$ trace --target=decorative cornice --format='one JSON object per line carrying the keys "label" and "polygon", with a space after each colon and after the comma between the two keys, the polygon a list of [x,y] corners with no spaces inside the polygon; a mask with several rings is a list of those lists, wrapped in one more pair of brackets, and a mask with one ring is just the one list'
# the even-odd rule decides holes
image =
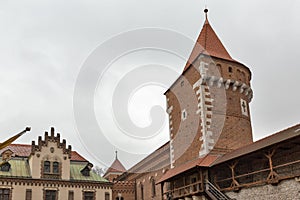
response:
{"label": "decorative cornice", "polygon": [[245,83],[234,80],[228,79],[224,79],[223,77],[209,76],[204,76],[203,75],[197,83],[194,84],[199,84],[203,85],[206,84],[212,87],[213,86],[215,86],[219,88],[223,87],[227,90],[232,89],[232,91],[236,91],[247,96],[247,97],[250,103],[253,97],[253,92],[250,86],[249,86]]}
{"label": "decorative cornice", "polygon": [[67,180],[63,180],[43,179],[39,179],[25,178],[15,177],[17,178],[1,177],[1,181],[4,183],[12,183],[20,185],[22,184],[23,185],[39,186],[54,187],[72,187],[76,188],[80,187],[85,188],[89,187],[100,188],[104,189],[108,188],[110,189],[113,185],[113,183],[109,182],[105,182],[87,181],[83,181]]}

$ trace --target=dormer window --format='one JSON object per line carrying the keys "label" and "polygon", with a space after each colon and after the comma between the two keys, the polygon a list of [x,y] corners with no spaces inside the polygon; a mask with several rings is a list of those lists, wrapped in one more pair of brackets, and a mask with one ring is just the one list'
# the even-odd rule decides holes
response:
{"label": "dormer window", "polygon": [[85,168],[81,170],[81,174],[85,176],[90,176],[90,171],[87,169]]}
{"label": "dormer window", "polygon": [[0,166],[1,171],[6,172],[8,172],[9,171],[11,167],[10,163],[6,162]]}
{"label": "dormer window", "polygon": [[93,166],[93,164],[91,163],[89,163],[80,171],[82,175],[86,176],[90,176],[90,172]]}

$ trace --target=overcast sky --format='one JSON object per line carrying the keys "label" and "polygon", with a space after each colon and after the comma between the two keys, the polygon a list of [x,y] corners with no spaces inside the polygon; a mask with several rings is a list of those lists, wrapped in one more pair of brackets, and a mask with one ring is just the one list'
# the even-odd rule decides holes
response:
{"label": "overcast sky", "polygon": [[[170,0],[111,0],[89,1],[85,0],[61,1],[12,1],[0,0],[0,110],[0,139],[4,139],[28,126],[32,126],[32,131],[19,139],[17,143],[29,143],[54,126],[74,149],[96,164],[107,167],[114,159],[114,149],[120,149],[119,158],[127,168],[131,166],[147,154],[168,140],[168,122],[156,125],[161,128],[152,135],[144,135],[140,141],[138,135],[127,133],[133,140],[125,140],[117,130],[127,128],[116,122],[126,116],[121,112],[114,111],[111,104],[116,100],[113,93],[125,76],[137,66],[151,65],[151,69],[163,65],[161,75],[166,75],[165,80],[158,79],[151,85],[142,85],[130,92],[129,98],[119,99],[127,101],[129,119],[140,128],[151,124],[150,111],[153,106],[159,105],[156,115],[165,110],[163,93],[183,69],[185,60],[168,52],[149,50],[136,51],[112,61],[109,68],[98,80],[94,97],[95,115],[105,139],[96,137],[89,129],[90,125],[88,119],[78,127],[78,120],[74,116],[74,92],[78,82],[78,77],[89,56],[105,43],[110,47],[106,52],[116,52],[116,47],[112,45],[116,37],[133,30],[147,30],[145,40],[155,43],[157,39],[152,38],[151,28],[158,28],[166,32],[184,36],[192,41],[196,40],[204,22],[203,8],[207,5],[209,12],[209,21],[232,57],[248,66],[252,72],[252,86],[254,97],[251,103],[251,114],[254,139],[256,140],[298,123],[300,118],[299,91],[300,25],[300,2],[295,0],[277,1],[253,1],[213,0],[209,1],[193,0],[188,1]],[[185,58],[194,46],[188,43],[190,47],[174,43],[177,49],[183,48]],[[162,33],[159,42],[163,43],[167,36]],[[131,38],[128,43],[136,42]],[[111,143],[108,147],[102,143]],[[123,103],[116,101],[115,105]],[[86,128],[87,133],[81,132]],[[123,48],[127,44],[122,42]],[[170,75],[166,65],[171,71]]]}

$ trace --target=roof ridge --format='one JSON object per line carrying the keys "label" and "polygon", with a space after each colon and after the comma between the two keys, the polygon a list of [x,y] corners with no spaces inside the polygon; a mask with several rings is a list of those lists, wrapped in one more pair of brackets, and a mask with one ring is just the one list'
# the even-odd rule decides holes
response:
{"label": "roof ridge", "polygon": [[[17,155],[21,157],[29,157],[31,150],[32,145],[28,144],[19,144],[13,143],[0,150],[0,152],[4,152],[2,151],[9,149],[11,150]],[[74,150],[71,150],[71,159],[69,160],[76,161],[87,161],[81,154]],[[23,147],[23,150],[19,150],[21,149],[17,147]],[[24,150],[26,147],[26,153]],[[16,152],[16,148],[18,148],[18,149]],[[12,150],[13,148],[15,151]]]}
{"label": "roof ridge", "polygon": [[[221,163],[223,159],[227,160],[228,158],[225,157],[230,157],[230,159],[233,159],[241,155],[243,155],[248,154],[257,150],[257,149],[255,146],[259,145],[264,147],[273,145],[284,140],[293,138],[300,135],[298,129],[293,131],[295,132],[295,135],[294,135],[289,132],[298,127],[300,128],[300,124],[297,124],[277,132],[247,145],[241,147],[225,154],[223,155],[213,163],[212,164],[211,166]],[[267,140],[271,140],[272,138],[273,137],[278,139],[275,141],[268,141],[268,143],[264,142]],[[286,137],[282,138],[281,137],[282,135]],[[245,152],[245,148],[247,151]],[[244,151],[244,152],[240,152],[243,151]],[[233,157],[231,156],[234,155]]]}

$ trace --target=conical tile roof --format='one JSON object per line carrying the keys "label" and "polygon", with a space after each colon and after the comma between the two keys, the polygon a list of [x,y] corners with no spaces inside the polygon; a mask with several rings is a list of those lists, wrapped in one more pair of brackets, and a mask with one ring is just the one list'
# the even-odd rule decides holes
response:
{"label": "conical tile roof", "polygon": [[233,60],[220,40],[211,26],[207,18],[207,14],[208,10],[206,9],[205,8],[206,18],[206,19],[202,29],[195,45],[185,66],[184,71],[186,71],[196,59],[200,54],[210,55],[211,56],[224,59],[227,60],[236,62],[237,61]]}
{"label": "conical tile roof", "polygon": [[106,174],[113,172],[118,172],[122,173],[127,171],[126,170],[124,166],[122,164],[118,159],[117,157],[112,164],[106,172]]}
{"label": "conical tile roof", "polygon": [[126,170],[122,163],[119,160],[117,155],[117,151],[115,152],[116,154],[116,156],[114,161],[108,169],[104,175],[105,178],[108,174],[113,173],[121,173],[126,172]]}

